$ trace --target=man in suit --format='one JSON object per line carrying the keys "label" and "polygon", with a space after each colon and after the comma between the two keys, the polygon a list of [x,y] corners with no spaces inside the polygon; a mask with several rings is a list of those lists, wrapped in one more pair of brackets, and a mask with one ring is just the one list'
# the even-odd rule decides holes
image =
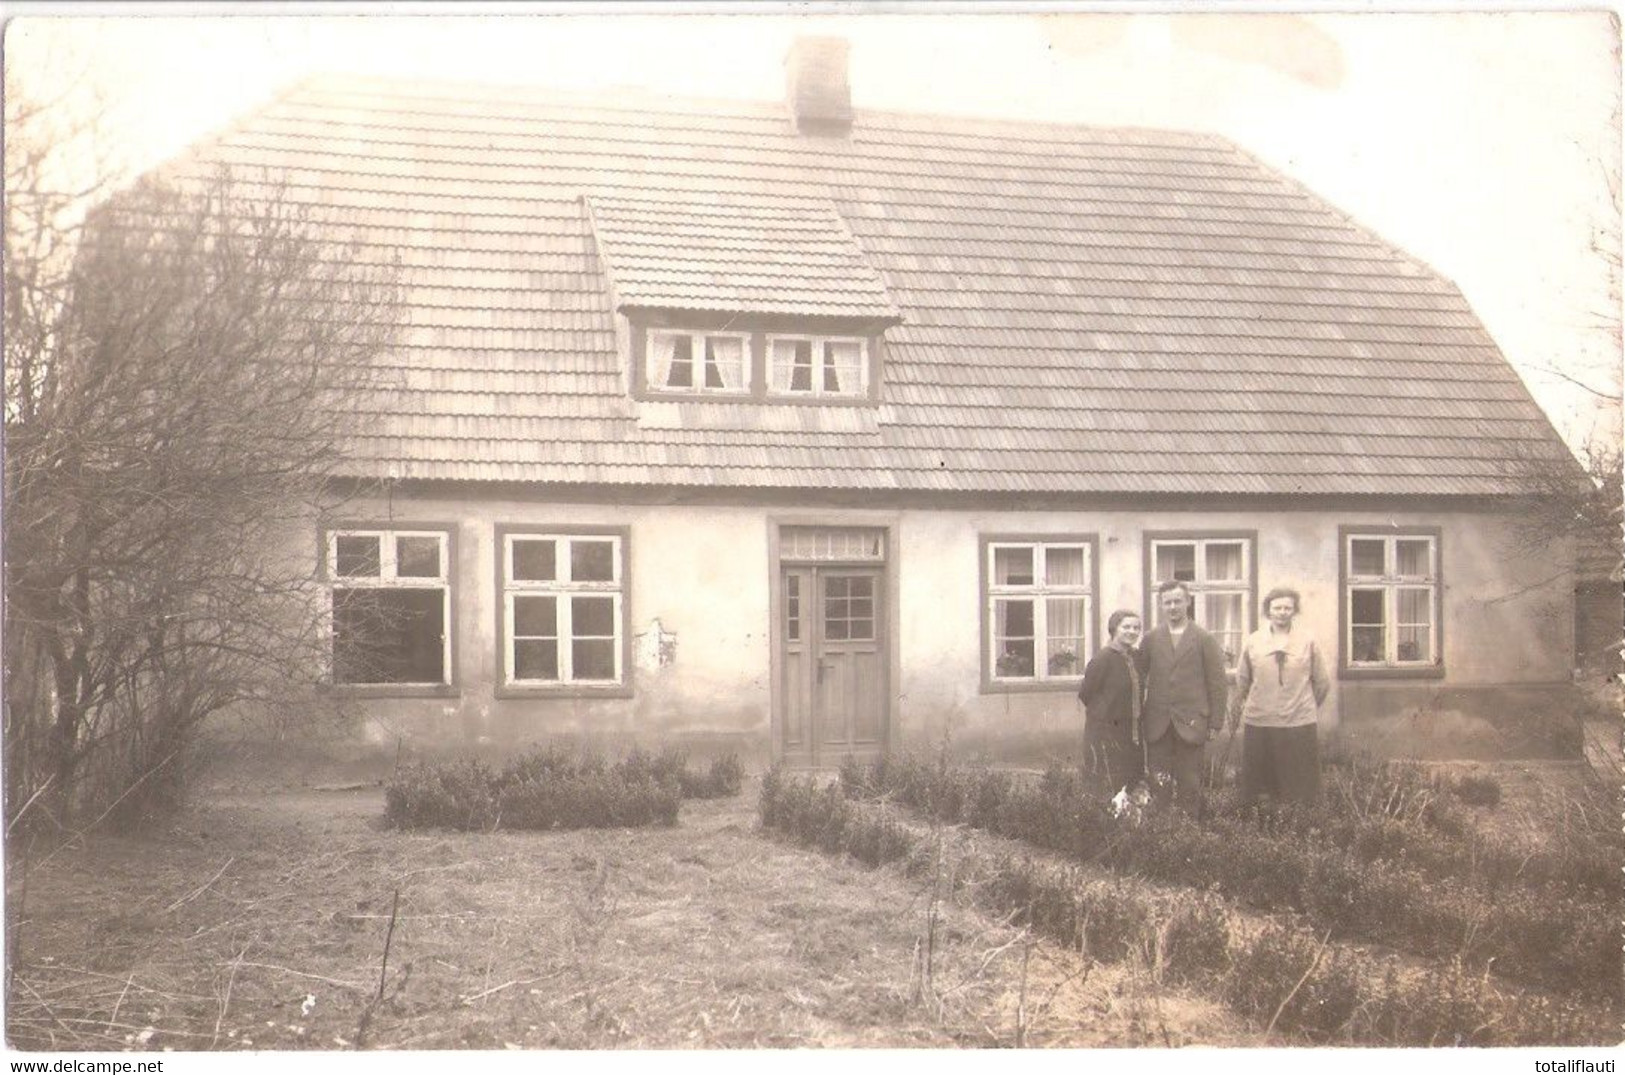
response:
{"label": "man in suit", "polygon": [[1222,725],[1226,712],[1227,688],[1224,655],[1216,639],[1189,618],[1190,594],[1184,582],[1168,581],[1158,586],[1157,601],[1162,614],[1160,624],[1146,636],[1144,647],[1148,663],[1146,700],[1142,711],[1143,735],[1153,784],[1164,788],[1172,781],[1176,805],[1193,816],[1199,816],[1202,808],[1201,781],[1205,746],[1211,725]]}

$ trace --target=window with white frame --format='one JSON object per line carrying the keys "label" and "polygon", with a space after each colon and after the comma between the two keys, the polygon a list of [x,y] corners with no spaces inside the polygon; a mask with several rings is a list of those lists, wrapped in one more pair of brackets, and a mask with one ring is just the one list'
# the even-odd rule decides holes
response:
{"label": "window with white frame", "polygon": [[864,339],[809,336],[773,336],[768,339],[769,389],[773,394],[820,396],[864,396],[868,390],[867,347]]}
{"label": "window with white frame", "polygon": [[1344,532],[1342,549],[1345,584],[1344,656],[1350,669],[1428,667],[1441,664],[1438,629],[1439,572],[1438,537],[1432,534],[1371,534]]}
{"label": "window with white frame", "polygon": [[625,684],[624,535],[613,533],[554,533],[504,532],[501,541],[503,592],[503,682],[510,686],[612,686]]}
{"label": "window with white frame", "polygon": [[[1190,594],[1190,617],[1214,635],[1225,655],[1227,669],[1235,666],[1248,630],[1249,611],[1255,603],[1256,591],[1252,571],[1252,538],[1229,535],[1206,537],[1170,536],[1147,535],[1151,578],[1146,591],[1155,606],[1157,587],[1166,580],[1183,582]],[[1161,615],[1154,607],[1153,616]]]}
{"label": "window with white frame", "polygon": [[750,349],[748,336],[743,334],[690,332],[651,329],[648,336],[646,382],[651,391],[716,394],[745,394],[749,392]]}
{"label": "window with white frame", "polygon": [[331,673],[334,684],[439,686],[450,682],[450,597],[447,531],[439,530],[393,529],[340,529],[326,532],[325,539],[331,605]]}
{"label": "window with white frame", "polygon": [[1090,538],[1030,540],[997,538],[984,540],[986,650],[984,659],[988,680],[993,683],[1042,682],[1055,679],[1074,679],[1080,675],[1092,648],[1094,539]]}

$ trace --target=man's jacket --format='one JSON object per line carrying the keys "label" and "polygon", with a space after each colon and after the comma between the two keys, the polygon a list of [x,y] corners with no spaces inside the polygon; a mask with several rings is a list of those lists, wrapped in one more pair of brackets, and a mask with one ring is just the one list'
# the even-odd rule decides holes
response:
{"label": "man's jacket", "polygon": [[1198,624],[1190,621],[1176,646],[1165,623],[1148,633],[1144,646],[1148,663],[1147,695],[1143,711],[1144,740],[1149,742],[1159,739],[1171,725],[1182,740],[1196,745],[1207,741],[1210,724],[1222,726],[1226,713],[1227,689],[1224,655],[1216,639]]}

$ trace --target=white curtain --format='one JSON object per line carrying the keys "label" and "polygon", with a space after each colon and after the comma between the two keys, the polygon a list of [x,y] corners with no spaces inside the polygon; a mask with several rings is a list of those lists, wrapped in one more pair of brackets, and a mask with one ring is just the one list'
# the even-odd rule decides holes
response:
{"label": "white curtain", "polygon": [[1065,675],[1080,674],[1086,658],[1084,647],[1086,601],[1081,598],[1052,598],[1047,601],[1047,652],[1048,672],[1053,675]]}
{"label": "white curtain", "polygon": [[706,372],[704,383],[705,387],[718,387],[732,392],[744,388],[744,353],[743,340],[736,337],[712,337],[707,339],[705,356]]}
{"label": "white curtain", "polygon": [[1033,566],[1034,552],[1031,546],[1019,547],[995,547],[994,552],[994,581],[1000,585],[1031,585],[1034,580],[1034,570]]}
{"label": "white curtain", "polygon": [[1431,573],[1430,568],[1429,543],[1425,540],[1399,540],[1396,545],[1397,573],[1401,576],[1415,578],[1427,578]]}
{"label": "white curtain", "polygon": [[1205,595],[1206,621],[1202,625],[1216,637],[1225,653],[1227,665],[1234,666],[1238,657],[1244,634],[1244,595],[1237,593],[1209,593]]}
{"label": "white curtain", "polygon": [[1083,548],[1047,548],[1045,558],[1045,572],[1047,584],[1053,586],[1083,586],[1085,582],[1085,561]]}
{"label": "white curtain", "polygon": [[667,333],[651,333],[649,339],[649,385],[654,388],[663,388],[668,387],[678,339],[677,334]]}
{"label": "white curtain", "polygon": [[1211,581],[1235,581],[1244,579],[1242,553],[1242,546],[1238,543],[1211,543],[1206,546],[1206,580]]}
{"label": "white curtain", "polygon": [[861,348],[858,343],[851,341],[826,341],[823,348],[824,378],[823,385],[824,391],[852,394],[862,391]]}
{"label": "white curtain", "polygon": [[[804,341],[790,340],[776,340],[772,345],[771,361],[772,387],[775,392],[788,392],[794,389],[794,377],[798,348],[807,346]],[[800,389],[805,391],[805,385]]]}
{"label": "white curtain", "polygon": [[1431,644],[1432,595],[1430,590],[1411,588],[1397,590],[1397,616],[1398,642],[1397,659],[1404,661],[1432,661]]}

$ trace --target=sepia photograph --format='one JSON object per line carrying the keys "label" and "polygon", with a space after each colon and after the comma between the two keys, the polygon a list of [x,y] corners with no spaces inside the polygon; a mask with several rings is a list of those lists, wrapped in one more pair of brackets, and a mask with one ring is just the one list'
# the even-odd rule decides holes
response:
{"label": "sepia photograph", "polygon": [[20,1057],[188,1054],[237,1065],[298,1051],[333,1067],[436,1051],[565,1055],[729,1050],[845,1062],[851,1050],[1120,1050],[1123,1064],[1358,1047],[1459,1064],[1463,1046],[1591,1065],[1623,1040],[1622,897],[1621,71],[1619,18],[1610,10],[1322,11],[826,4],[432,7],[11,4],[4,30],[4,1045]]}

